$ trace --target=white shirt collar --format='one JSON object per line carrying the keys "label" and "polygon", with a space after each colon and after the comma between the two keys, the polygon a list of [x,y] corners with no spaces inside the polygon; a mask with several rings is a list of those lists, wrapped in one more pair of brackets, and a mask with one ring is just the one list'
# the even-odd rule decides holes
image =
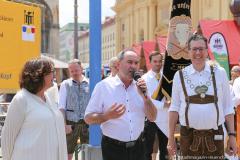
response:
{"label": "white shirt collar", "polygon": [[[189,66],[189,73],[190,75],[195,73],[199,73],[199,71],[195,70],[192,64]],[[210,67],[211,66],[207,63],[205,63],[205,67],[204,68],[201,72],[209,72],[210,73],[211,72]]]}
{"label": "white shirt collar", "polygon": [[[157,73],[152,70],[149,70],[150,76],[151,78],[155,78],[155,77]],[[162,74],[161,69],[159,73],[160,73],[160,76]]]}
{"label": "white shirt collar", "polygon": [[[116,82],[114,83],[116,86],[121,85],[125,86],[125,85],[122,81],[118,75],[118,73],[116,76],[112,77],[109,78],[114,78],[112,79]],[[136,82],[134,79],[131,84],[130,85],[130,86],[134,84],[134,86]]]}

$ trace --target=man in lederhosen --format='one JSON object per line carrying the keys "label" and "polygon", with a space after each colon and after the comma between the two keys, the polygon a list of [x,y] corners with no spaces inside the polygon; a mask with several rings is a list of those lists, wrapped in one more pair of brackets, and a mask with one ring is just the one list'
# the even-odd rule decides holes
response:
{"label": "man in lederhosen", "polygon": [[174,132],[178,117],[181,126],[180,131],[181,136],[180,139],[180,143],[181,159],[224,159],[224,144],[223,139],[224,139],[222,126],[225,121],[229,137],[227,151],[229,155],[235,155],[237,151],[234,127],[234,112],[230,95],[230,91],[227,76],[225,71],[222,67],[209,65],[206,61],[208,55],[207,48],[207,40],[205,37],[196,34],[189,38],[188,47],[189,54],[192,64],[176,73],[173,80],[172,97],[172,101],[169,110],[169,133],[168,150],[170,155],[176,154],[176,144],[174,138]]}

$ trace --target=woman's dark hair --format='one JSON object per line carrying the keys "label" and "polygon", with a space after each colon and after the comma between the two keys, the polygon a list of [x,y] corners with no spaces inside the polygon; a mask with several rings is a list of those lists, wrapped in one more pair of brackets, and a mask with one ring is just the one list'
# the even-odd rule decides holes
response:
{"label": "woman's dark hair", "polygon": [[34,94],[35,94],[41,90],[43,88],[44,84],[44,77],[54,71],[54,65],[52,61],[44,58],[36,58],[38,59],[33,59],[26,62],[20,75],[20,79],[19,82],[20,88],[24,88],[30,92]]}

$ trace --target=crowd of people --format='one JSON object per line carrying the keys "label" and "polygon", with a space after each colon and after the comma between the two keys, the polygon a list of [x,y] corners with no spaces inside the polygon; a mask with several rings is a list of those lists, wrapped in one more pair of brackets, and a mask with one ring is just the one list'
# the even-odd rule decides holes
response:
{"label": "crowd of people", "polygon": [[207,39],[201,35],[195,34],[188,41],[188,49],[191,65],[177,71],[173,79],[171,103],[164,98],[160,101],[151,98],[161,81],[163,75],[162,70],[164,59],[164,54],[154,51],[149,54],[150,70],[142,76],[138,76],[139,64],[140,57],[133,49],[126,49],[120,52],[117,57],[112,58],[109,65],[111,70],[110,76],[97,83],[91,95],[89,89],[89,81],[82,73],[83,69],[80,61],[75,59],[69,62],[68,69],[71,77],[62,82],[57,96],[55,95],[57,86],[53,91],[53,80],[54,64],[49,60],[41,58],[30,60],[25,64],[21,73],[19,84],[21,89],[14,97],[10,104],[1,137],[2,156],[4,160],[71,160],[79,139],[81,144],[89,143],[89,132],[88,125],[95,124],[100,124],[102,132],[101,148],[103,160],[150,160],[155,159],[154,150],[159,150],[159,160],[169,159],[178,153],[174,135],[177,125],[180,126],[180,159],[224,159],[225,151],[229,157],[237,155],[236,130],[234,126],[234,110],[240,103],[240,66],[233,66],[231,72],[231,81],[229,81],[225,70],[216,63],[208,63],[208,50]]}

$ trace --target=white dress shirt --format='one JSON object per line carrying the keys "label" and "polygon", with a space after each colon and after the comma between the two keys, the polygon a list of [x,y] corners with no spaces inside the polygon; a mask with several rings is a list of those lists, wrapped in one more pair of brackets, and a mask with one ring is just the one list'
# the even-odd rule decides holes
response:
{"label": "white dress shirt", "polygon": [[[59,95],[59,109],[63,109],[65,110],[66,108],[67,103],[66,105],[67,102],[67,93],[66,82],[68,81],[63,81],[61,85],[60,84]],[[82,81],[84,81],[88,82],[88,80],[84,75]]]}
{"label": "white dress shirt", "polygon": [[[158,100],[151,99],[154,105],[156,106],[157,110],[157,117],[155,121],[156,124],[163,133],[167,136],[168,136],[168,108],[164,107],[164,105],[165,97],[162,101],[158,101]],[[142,77],[145,81],[147,86],[148,92],[148,96],[151,97],[154,92],[157,88],[159,84],[159,82],[156,78],[156,73],[151,70],[150,69],[147,73],[142,76]],[[160,74],[161,75],[162,75],[161,71]]]}
{"label": "white dress shirt", "polygon": [[[217,114],[216,109],[214,103],[204,104],[191,104],[190,102],[188,114],[189,124],[190,128],[201,129],[217,129]],[[216,80],[217,92],[218,99],[219,115],[219,125],[223,124],[225,120],[225,116],[229,114],[233,114],[234,112],[233,107],[233,103],[231,98],[229,86],[226,72],[222,67],[218,66],[214,68],[215,76]],[[205,69],[200,72],[196,71],[191,65],[183,69],[183,75],[186,88],[188,96],[196,95],[194,90],[196,86],[207,85],[208,87],[206,94],[210,95],[214,95],[214,91],[213,84],[211,78],[211,72],[209,64],[205,63]],[[180,81],[179,70],[175,75],[173,80],[172,95],[172,101],[170,106],[169,111],[175,111],[179,113],[179,119],[181,125],[186,126],[185,117],[185,110],[186,106],[185,97],[182,87],[181,80]],[[195,87],[189,87],[193,85]]]}
{"label": "white dress shirt", "polygon": [[46,94],[48,94],[48,95],[54,102],[58,104],[59,100],[58,88],[57,83],[53,82],[53,86],[46,90]]}
{"label": "white dress shirt", "polygon": [[236,80],[235,78],[232,88],[234,93],[235,99],[234,100],[236,101],[234,101],[236,108],[239,104],[240,106],[240,78],[239,76]]}
{"label": "white dress shirt", "polygon": [[118,140],[126,142],[136,140],[140,135],[143,130],[144,126],[145,115],[144,110],[144,102],[142,98],[138,93],[135,80],[133,81],[127,89],[124,84],[117,75],[114,77],[110,77],[103,80],[96,85],[93,92],[85,113],[85,116],[90,113],[103,113],[107,111],[114,103],[120,104],[124,104],[126,108],[125,113],[121,117],[114,119],[109,120],[101,124],[101,128],[104,135]]}

